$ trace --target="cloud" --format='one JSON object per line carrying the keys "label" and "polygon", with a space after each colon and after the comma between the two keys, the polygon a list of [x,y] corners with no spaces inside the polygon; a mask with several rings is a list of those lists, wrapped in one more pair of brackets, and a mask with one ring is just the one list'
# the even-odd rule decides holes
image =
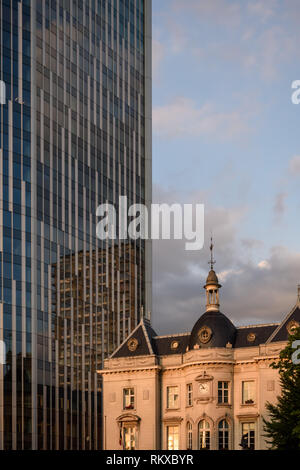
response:
{"label": "cloud", "polygon": [[191,11],[194,16],[196,14],[200,21],[206,22],[209,21],[223,25],[222,26],[230,27],[239,26],[241,19],[241,6],[239,1],[229,0],[231,1],[223,0],[211,0],[207,1],[191,0],[173,0],[173,8],[178,10]]}
{"label": "cloud", "polygon": [[[223,286],[221,290],[221,311],[229,317],[236,325],[240,325],[281,321],[294,305],[296,299],[297,285],[300,280],[300,253],[281,246],[272,247],[260,262],[255,261],[257,251],[244,252],[244,238],[239,239],[239,230],[248,211],[243,207],[233,207],[229,210],[221,207],[206,207],[205,248],[199,252],[187,252],[184,248],[184,241],[154,241],[153,246],[153,324],[159,335],[190,331],[197,320],[205,311],[205,293],[203,288],[209,269],[208,261],[210,257],[209,249],[210,239],[210,229],[213,228],[215,249],[214,255],[217,262],[215,269]],[[157,187],[153,189],[159,202],[169,202],[180,201],[183,195],[174,190],[170,191]],[[190,193],[189,200],[201,201],[203,194]],[[255,240],[252,246],[263,247],[263,241]]]}
{"label": "cloud", "polygon": [[262,74],[265,79],[272,80],[278,78],[278,74],[279,66],[294,58],[297,51],[297,38],[280,26],[274,26],[263,32],[263,34],[258,38],[257,47],[257,55],[259,59],[259,64]]}
{"label": "cloud", "polygon": [[271,266],[268,260],[264,260],[258,263],[258,268],[264,270],[270,270],[271,268]]}
{"label": "cloud", "polygon": [[241,239],[241,243],[242,247],[247,249],[248,250],[257,250],[261,249],[264,245],[264,243],[260,240],[258,240],[250,238],[245,238],[247,239]]}
{"label": "cloud", "polygon": [[[235,229],[242,221],[247,209],[243,207],[236,207],[229,211],[221,207],[216,207],[209,210],[207,205],[205,220],[205,235],[206,245],[205,249],[198,252],[189,252],[185,250],[185,240],[153,241],[153,314],[154,326],[161,332],[174,332],[189,329],[199,316],[199,312],[205,308],[205,299],[201,293],[209,268],[208,261],[210,257],[209,249],[211,229],[213,229],[216,248],[216,257],[220,271],[224,271],[230,266],[230,262],[235,256],[235,246],[231,243],[235,236]],[[154,188],[155,202],[171,204],[175,202],[184,203],[188,202],[199,203],[205,201],[206,194],[198,192],[184,193],[155,186]]]}
{"label": "cloud", "polygon": [[194,101],[183,97],[178,97],[169,104],[163,106],[159,106],[153,109],[153,126],[155,134],[160,137],[170,138],[177,137],[196,137],[202,135],[211,135],[215,138],[228,139],[234,139],[243,137],[251,131],[246,115],[241,110],[235,110],[227,112],[222,112],[216,109],[213,105],[208,103],[198,107]]}
{"label": "cloud", "polygon": [[298,155],[296,156],[295,156],[290,160],[289,167],[290,172],[294,175],[299,175],[300,173],[300,156]]}
{"label": "cloud", "polygon": [[[265,0],[229,1],[169,0],[160,3],[159,38],[164,46],[169,68],[165,78],[166,87],[158,91],[166,100],[154,109],[154,135],[164,138],[189,138],[192,145],[194,137],[208,137],[220,140],[246,137],[256,129],[257,144],[260,149],[269,145],[269,132],[262,132],[266,124],[269,129],[285,86],[288,67],[295,67],[295,59],[298,55],[300,0],[285,2],[277,9],[276,2]],[[183,194],[180,190],[154,189],[154,195],[159,194],[159,202],[203,202],[224,199],[231,207],[206,206],[206,247],[200,252],[185,252],[184,241],[159,241],[153,243],[153,322],[159,334],[190,331],[194,323],[205,310],[205,294],[203,288],[208,271],[210,228],[214,229],[216,267],[221,283],[221,310],[238,325],[279,321],[289,312],[296,300],[296,287],[300,280],[300,250],[279,246],[272,246],[272,239],[280,237],[270,222],[268,227],[261,227],[262,221],[255,214],[255,207],[250,207],[248,219],[247,207],[242,206],[242,201],[252,204],[250,197],[235,197],[234,191],[241,178],[241,171],[249,171],[249,180],[255,173],[256,158],[252,163],[247,156],[236,155],[224,146],[224,163],[232,158],[236,166],[235,172],[230,172],[232,179],[227,181],[225,172],[220,169],[220,176],[216,173],[207,192],[216,194],[211,200],[206,194]],[[277,223],[290,214],[286,212],[286,186],[281,184],[273,200],[263,199],[262,192],[257,194],[266,213],[265,223],[272,219]],[[188,99],[180,96],[185,93],[193,99],[212,90],[215,77],[220,77],[223,92],[220,102],[213,103]],[[180,90],[182,80],[172,80],[176,73],[176,67],[180,70],[190,68],[193,78],[188,84],[194,82],[199,85],[196,92],[185,83],[185,91]],[[265,172],[264,187],[273,186],[278,157],[275,149],[275,164],[271,176],[263,164],[259,172]],[[300,175],[300,156],[295,155],[289,164],[290,174]],[[261,113],[257,109],[249,111],[241,102],[242,93],[248,101],[248,106],[253,107],[253,96],[261,102]],[[266,233],[264,240],[251,239],[257,223],[257,234]],[[281,80],[285,82],[271,91],[270,80]],[[290,240],[294,234],[293,229],[284,226],[285,232]],[[189,171],[185,169],[187,178],[182,178],[182,185],[188,185]],[[169,159],[168,150],[164,142],[164,159]],[[299,5],[295,15],[291,4]],[[253,138],[252,145],[254,155],[256,143]],[[292,198],[291,187],[287,193]],[[272,105],[272,116],[268,115]],[[203,162],[205,172],[208,166]],[[253,186],[248,191],[252,194]]]}
{"label": "cloud", "polygon": [[274,14],[277,6],[277,1],[275,0],[254,1],[252,0],[248,3],[247,8],[249,12],[249,13],[259,18],[261,22],[265,22],[271,18]]}
{"label": "cloud", "polygon": [[219,281],[225,283],[228,278],[234,275],[237,276],[242,274],[244,272],[241,270],[230,269],[224,271],[218,272],[218,277]]}
{"label": "cloud", "polygon": [[[285,69],[281,66],[293,62],[298,53],[299,30],[291,24],[291,20],[286,20],[286,10],[293,10],[286,7],[283,15],[279,11],[277,0],[253,0],[243,5],[241,1],[215,0],[206,1],[192,0],[173,0],[168,7],[168,12],[164,16],[164,32],[166,32],[164,43],[169,54],[191,54],[198,59],[199,66],[205,66],[208,59],[212,65],[227,62],[242,68],[246,71],[250,70],[258,74],[260,78],[266,81],[274,81],[284,74]],[[205,36],[201,35],[203,30],[207,32]]]}
{"label": "cloud", "polygon": [[218,66],[226,64],[237,67],[238,72],[251,70],[252,72],[257,74],[258,78],[268,81],[274,81],[284,74],[284,70],[283,65],[292,62],[297,54],[297,45],[299,41],[299,35],[297,31],[288,30],[281,25],[269,26],[262,30],[253,28],[243,28],[242,34],[232,35],[225,40],[211,40],[206,44],[202,44],[192,48],[193,53],[201,63],[203,58]]}

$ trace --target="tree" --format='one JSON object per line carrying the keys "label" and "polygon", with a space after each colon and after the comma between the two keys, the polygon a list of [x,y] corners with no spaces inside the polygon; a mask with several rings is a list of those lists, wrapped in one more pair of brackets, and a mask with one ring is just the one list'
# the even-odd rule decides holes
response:
{"label": "tree", "polygon": [[300,328],[298,328],[293,335],[289,336],[288,344],[284,350],[280,353],[279,360],[270,366],[274,369],[278,369],[280,377],[281,391],[281,395],[277,397],[278,401],[276,405],[269,403],[265,404],[269,415],[269,420],[264,420],[264,429],[266,434],[268,444],[270,444],[272,449],[281,450],[300,450],[300,365],[295,362],[295,354],[299,359],[300,354],[293,347],[294,342],[300,340]]}

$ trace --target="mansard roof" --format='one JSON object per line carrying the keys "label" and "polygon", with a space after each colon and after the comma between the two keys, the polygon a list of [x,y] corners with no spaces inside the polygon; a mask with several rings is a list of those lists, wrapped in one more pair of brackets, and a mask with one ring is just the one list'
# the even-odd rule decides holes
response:
{"label": "mansard roof", "polygon": [[240,348],[258,346],[267,342],[272,333],[276,330],[280,323],[275,324],[265,325],[258,325],[242,327],[237,328],[236,338],[234,348]]}
{"label": "mansard roof", "polygon": [[[189,347],[192,351],[196,345],[202,348],[225,348],[228,343],[234,346],[236,334],[236,328],[226,315],[218,311],[207,311],[201,316],[195,324],[192,331],[190,336]],[[211,332],[211,338],[206,342],[204,344],[199,341],[199,331],[203,328],[209,328]]]}
{"label": "mansard roof", "polygon": [[[209,327],[213,335],[217,338],[220,329],[220,325],[207,320],[208,312],[197,321],[191,333],[185,333],[173,335],[158,336],[151,326],[149,320],[143,319],[130,335],[111,356],[111,358],[121,358],[152,355],[163,356],[182,354],[195,347],[204,347],[197,342],[197,331],[202,328]],[[226,333],[226,342],[231,343],[233,348],[247,348],[275,342],[287,341],[289,336],[289,330],[291,325],[296,325],[300,324],[300,301],[299,298],[297,304],[281,323],[236,327],[228,320],[230,331]],[[226,343],[214,340],[207,343],[206,347],[210,348],[219,347],[226,347]],[[223,314],[214,314],[217,320]],[[221,329],[223,332],[224,326]]]}
{"label": "mansard roof", "polygon": [[270,343],[282,341],[287,341],[289,336],[289,331],[288,333],[289,325],[293,322],[297,322],[295,323],[300,324],[300,306],[298,302],[296,305],[283,321],[277,328],[270,337],[267,342]]}
{"label": "mansard roof", "polygon": [[[157,336],[156,332],[152,328],[150,324],[146,319],[142,319],[138,325],[132,332],[129,336],[119,347],[112,355],[111,358],[130,357],[142,356],[155,354],[153,350],[152,340],[154,336]],[[130,347],[130,341],[133,340],[136,342],[136,347]]]}
{"label": "mansard roof", "polygon": [[[190,333],[184,333],[186,334],[181,334],[166,336],[157,337],[153,338],[154,343],[156,352],[156,354],[160,356],[180,354],[184,354],[186,351],[189,343]],[[178,346],[174,347],[177,342]]]}

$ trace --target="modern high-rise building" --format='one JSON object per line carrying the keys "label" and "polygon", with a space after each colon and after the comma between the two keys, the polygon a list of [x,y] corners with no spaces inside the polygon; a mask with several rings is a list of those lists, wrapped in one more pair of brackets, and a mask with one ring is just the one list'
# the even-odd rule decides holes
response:
{"label": "modern high-rise building", "polygon": [[151,313],[151,242],[125,240],[99,241],[96,235],[96,207],[107,202],[118,208],[119,196],[127,196],[129,205],[136,203],[150,205],[152,193],[151,166],[151,0],[0,0],[0,78],[5,87],[5,104],[0,105],[0,339],[6,346],[6,362],[0,365],[0,449],[101,449],[101,381],[97,373],[106,357],[119,346],[140,321],[142,315]]}

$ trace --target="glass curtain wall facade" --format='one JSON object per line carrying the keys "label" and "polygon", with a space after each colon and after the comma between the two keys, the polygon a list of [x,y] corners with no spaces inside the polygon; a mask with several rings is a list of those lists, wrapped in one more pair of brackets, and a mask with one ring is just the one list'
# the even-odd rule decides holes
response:
{"label": "glass curtain wall facade", "polygon": [[151,311],[151,243],[138,241],[99,241],[96,236],[96,210],[99,204],[108,202],[118,207],[119,196],[128,196],[128,205],[136,203],[149,205],[151,201],[151,0],[0,0],[0,78],[6,86],[6,103],[0,106],[0,339],[6,344],[6,363],[0,366],[0,449],[101,449],[101,383],[97,372],[102,366],[103,359],[111,353],[137,324],[142,313]]}

